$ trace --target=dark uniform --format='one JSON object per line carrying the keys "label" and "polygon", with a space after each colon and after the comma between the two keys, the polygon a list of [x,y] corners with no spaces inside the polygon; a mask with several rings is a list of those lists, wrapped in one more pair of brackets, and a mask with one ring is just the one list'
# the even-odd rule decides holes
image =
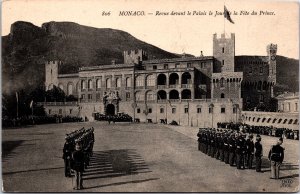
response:
{"label": "dark uniform", "polygon": [[236,140],[233,134],[232,133],[231,137],[228,142],[229,146],[229,162],[230,166],[233,166],[234,165],[235,155],[235,151],[236,147],[235,143],[236,145]]}
{"label": "dark uniform", "polygon": [[261,142],[260,144],[261,139],[259,135],[256,137],[256,141],[254,146],[255,148],[255,154],[254,152],[256,163],[256,172],[261,172],[262,157],[263,153],[263,148]]}
{"label": "dark uniform", "polygon": [[198,140],[198,150],[201,151],[202,151],[202,133],[203,133],[200,128],[198,134],[197,132]]}
{"label": "dark uniform", "polygon": [[75,172],[76,182],[76,186],[74,188],[75,190],[82,189],[83,189],[83,183],[82,174],[84,170],[84,161],[85,157],[83,151],[81,149],[81,145],[76,144],[76,150],[74,151],[72,155],[73,163],[73,169]]}
{"label": "dark uniform", "polygon": [[284,148],[282,147],[281,146],[283,140],[284,139],[280,138],[277,144],[273,146],[272,147],[269,152],[269,156],[268,157],[271,162],[271,178],[276,179],[280,178],[279,177],[279,175],[280,167],[283,161],[284,157]]}
{"label": "dark uniform", "polygon": [[237,169],[241,169],[241,166],[243,161],[242,156],[243,158],[243,148],[244,144],[243,137],[241,136],[239,136],[236,141],[236,163]]}
{"label": "dark uniform", "polygon": [[65,173],[65,177],[71,177],[71,161],[72,153],[74,150],[74,146],[70,139],[66,138],[66,141],[63,148],[63,156],[62,158],[64,159]]}
{"label": "dark uniform", "polygon": [[249,169],[252,169],[253,158],[254,154],[254,146],[253,137],[254,136],[250,135],[248,140],[246,142],[247,149],[246,156],[246,164]]}
{"label": "dark uniform", "polygon": [[229,146],[228,142],[230,137],[229,138],[229,134],[226,134],[224,138],[223,137],[223,141],[224,147],[223,145],[224,155],[224,162],[227,164],[229,164]]}

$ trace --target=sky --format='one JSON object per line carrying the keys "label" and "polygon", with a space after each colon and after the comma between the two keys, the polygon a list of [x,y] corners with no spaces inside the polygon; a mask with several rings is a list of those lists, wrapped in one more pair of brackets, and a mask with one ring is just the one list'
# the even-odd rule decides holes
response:
{"label": "sky", "polygon": [[[37,26],[41,26],[43,23],[51,21],[68,21],[77,23],[82,25],[100,28],[111,28],[125,31],[137,38],[167,51],[175,53],[188,53],[199,57],[201,50],[205,56],[212,56],[212,39],[214,33],[220,34],[225,32],[228,36],[232,33],[235,33],[236,40],[235,49],[236,55],[267,55],[266,50],[266,46],[271,43],[277,44],[278,48],[277,54],[292,58],[299,59],[299,4],[295,1],[265,1],[225,0],[138,0],[88,0],[84,1],[80,0],[10,0],[2,2],[2,35],[9,34],[11,24],[17,21],[25,21],[30,22]],[[235,24],[228,22],[222,15],[215,16],[216,11],[223,12],[224,8],[224,4],[231,13],[231,17]],[[143,16],[120,16],[121,11],[142,11],[146,14]],[[171,11],[184,13],[186,15],[170,15]],[[193,15],[194,12],[204,11],[207,15]],[[156,15],[157,12],[169,13],[169,15]],[[269,14],[273,11],[273,15],[260,15],[260,13],[266,14],[266,10]],[[257,15],[251,15],[252,11],[257,11]],[[103,15],[103,12],[110,13],[110,15]],[[232,15],[235,10],[238,15]],[[209,15],[210,10],[214,15]],[[188,16],[188,10],[192,14]]]}

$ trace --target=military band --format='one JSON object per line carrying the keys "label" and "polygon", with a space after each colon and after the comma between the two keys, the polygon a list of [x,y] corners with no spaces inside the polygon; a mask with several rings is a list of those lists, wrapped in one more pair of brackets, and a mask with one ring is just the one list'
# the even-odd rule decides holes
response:
{"label": "military band", "polygon": [[[251,169],[253,168],[253,164],[254,154],[256,157],[257,162],[262,155],[262,147],[259,139],[258,143],[254,144],[253,139],[253,135],[251,134],[246,135],[243,131],[240,132],[235,130],[227,129],[202,128],[201,128],[200,127],[198,134],[197,133],[198,139],[198,149],[202,152],[227,164],[231,166],[235,166],[239,169],[243,169],[247,168]],[[260,166],[258,166],[257,169],[258,173],[260,170]],[[259,134],[256,138],[260,138]],[[256,150],[255,154],[255,148],[260,150]]]}

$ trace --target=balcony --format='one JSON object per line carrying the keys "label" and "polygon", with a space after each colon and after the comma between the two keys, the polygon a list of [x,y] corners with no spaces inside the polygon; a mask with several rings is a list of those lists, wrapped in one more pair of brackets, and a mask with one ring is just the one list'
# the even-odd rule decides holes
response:
{"label": "balcony", "polygon": [[159,103],[166,103],[167,101],[167,99],[161,99],[156,101]]}
{"label": "balcony", "polygon": [[165,89],[166,87],[166,85],[157,85],[157,89]]}
{"label": "balcony", "polygon": [[37,102],[37,105],[42,106],[74,106],[78,105],[78,102],[76,101],[73,101],[69,102]]}
{"label": "balcony", "polygon": [[192,84],[181,84],[181,88],[192,88]]}

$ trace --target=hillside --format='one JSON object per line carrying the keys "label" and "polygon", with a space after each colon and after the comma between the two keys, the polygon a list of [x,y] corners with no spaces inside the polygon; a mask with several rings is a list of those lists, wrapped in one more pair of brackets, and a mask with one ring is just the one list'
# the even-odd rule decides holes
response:
{"label": "hillside", "polygon": [[[122,53],[126,50],[143,49],[148,53],[150,58],[168,58],[181,57],[182,55],[171,53],[137,39],[128,33],[120,30],[104,28],[100,29],[91,27],[84,26],[70,22],[48,22],[39,27],[27,22],[18,21],[12,24],[10,34],[2,37],[2,90],[4,94],[12,93],[16,90],[23,89],[27,91],[35,88],[39,85],[43,85],[44,79],[44,64],[46,60],[61,60],[63,63],[60,70],[61,73],[69,73],[76,72],[80,66],[92,66],[102,64],[110,64],[112,59],[119,63],[123,63],[123,58]],[[283,91],[288,91],[293,92],[298,91],[299,83],[299,60],[292,59],[281,56],[277,56],[277,83],[274,90],[276,95]]]}
{"label": "hillside", "polygon": [[139,40],[128,33],[123,31],[105,28],[99,29],[80,25],[75,23],[67,22],[54,22],[44,23],[41,28],[29,23],[20,21],[11,25],[11,30],[9,35],[2,37],[2,81],[3,85],[2,88],[4,93],[8,93],[12,90],[21,89],[19,88],[27,89],[34,88],[38,85],[43,83],[44,79],[44,62],[47,60],[59,60],[63,61],[60,71],[62,73],[69,73],[76,72],[80,66],[92,66],[102,64],[110,64],[112,59],[119,63],[123,63],[123,58],[122,53],[126,50],[143,49],[153,57],[158,58],[171,58],[178,57],[178,55],[168,52]]}

